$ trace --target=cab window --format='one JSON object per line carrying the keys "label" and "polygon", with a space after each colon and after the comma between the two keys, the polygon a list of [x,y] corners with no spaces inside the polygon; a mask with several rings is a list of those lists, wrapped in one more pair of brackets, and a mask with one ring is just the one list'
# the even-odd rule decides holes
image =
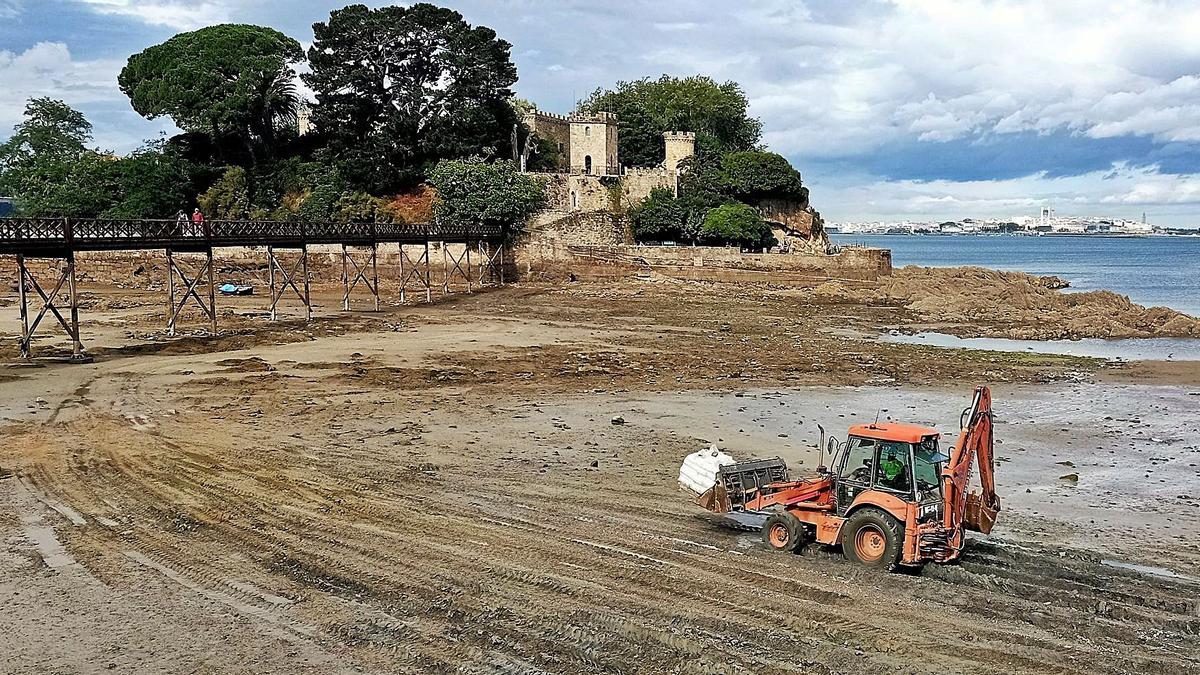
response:
{"label": "cab window", "polygon": [[873,472],[873,464],[876,453],[876,440],[857,437],[850,437],[847,442],[846,456],[840,474],[842,478],[867,484],[871,483]]}
{"label": "cab window", "polygon": [[885,489],[908,493],[912,491],[912,468],[910,464],[910,444],[902,442],[888,441],[880,441],[878,445],[878,452],[876,486]]}
{"label": "cab window", "polygon": [[923,491],[932,489],[940,485],[941,466],[948,458],[939,451],[937,438],[931,436],[923,439],[914,449],[914,473],[918,488]]}

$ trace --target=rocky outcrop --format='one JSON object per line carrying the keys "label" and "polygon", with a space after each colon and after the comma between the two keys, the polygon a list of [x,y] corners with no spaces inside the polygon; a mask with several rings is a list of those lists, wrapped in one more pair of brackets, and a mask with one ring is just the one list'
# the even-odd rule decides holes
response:
{"label": "rocky outcrop", "polygon": [[765,199],[755,206],[764,219],[771,223],[781,249],[787,252],[810,254],[814,253],[825,254],[830,247],[831,243],[824,229],[824,223],[819,214],[806,201],[782,199]]}
{"label": "rocky outcrop", "polygon": [[1025,339],[1127,338],[1134,337],[1200,337],[1200,319],[1163,307],[1145,307],[1131,302],[1128,297],[1108,291],[1063,293],[1055,289],[1065,282],[1059,279],[973,267],[949,268],[927,268],[908,266],[880,279],[877,284],[852,286],[834,280],[815,288],[814,295],[818,301],[834,303],[862,303],[905,307],[913,313],[912,322],[935,326],[937,330],[965,337],[999,337]]}

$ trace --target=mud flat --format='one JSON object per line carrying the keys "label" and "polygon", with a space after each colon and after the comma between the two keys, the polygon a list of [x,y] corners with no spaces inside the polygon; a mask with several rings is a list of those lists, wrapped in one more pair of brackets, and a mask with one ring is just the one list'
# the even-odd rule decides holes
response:
{"label": "mud flat", "polygon": [[[1200,387],[1142,366],[1055,355],[981,353],[876,342],[880,329],[920,319],[903,306],[821,302],[807,288],[625,282],[605,284],[527,284],[425,306],[337,316],[337,294],[326,289],[316,323],[267,324],[253,297],[229,302],[225,335],[164,340],[155,296],[92,290],[122,308],[86,313],[85,336],[98,358],[93,364],[0,368],[0,633],[12,637],[5,672],[89,671],[142,672],[704,672],[1200,672],[1200,587],[1193,572],[1200,559]],[[972,385],[993,383],[998,415],[997,478],[1005,509],[994,535],[974,540],[961,565],[929,568],[920,576],[875,574],[847,565],[835,551],[813,547],[798,555],[770,554],[750,535],[716,525],[674,485],[679,459],[703,443],[716,442],[740,457],[781,455],[798,471],[815,465],[816,422],[835,432],[876,415],[938,425],[950,437]]]}

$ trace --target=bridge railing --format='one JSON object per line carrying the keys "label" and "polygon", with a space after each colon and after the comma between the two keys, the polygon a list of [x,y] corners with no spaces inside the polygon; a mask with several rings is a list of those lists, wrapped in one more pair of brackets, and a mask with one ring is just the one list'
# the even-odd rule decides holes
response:
{"label": "bridge railing", "polygon": [[19,252],[24,249],[114,250],[144,248],[234,246],[297,246],[311,244],[372,244],[394,242],[404,243],[430,241],[468,242],[500,239],[504,235],[502,228],[495,226],[451,226],[432,224],[314,221],[238,220],[208,220],[201,223],[178,220],[128,219],[21,218],[0,218],[0,252]]}

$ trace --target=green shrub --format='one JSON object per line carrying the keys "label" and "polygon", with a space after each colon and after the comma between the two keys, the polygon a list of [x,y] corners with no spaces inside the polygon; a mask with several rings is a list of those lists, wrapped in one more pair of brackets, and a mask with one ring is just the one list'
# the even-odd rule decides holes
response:
{"label": "green shrub", "polygon": [[639,242],[650,241],[685,241],[684,226],[686,213],[683,206],[671,190],[663,188],[654,188],[648,197],[630,211],[631,226],[635,240]]}
{"label": "green shrub", "polygon": [[780,198],[799,199],[807,195],[802,185],[800,173],[791,166],[787,159],[775,153],[754,150],[728,153],[721,158],[719,173],[722,192],[739,200],[753,203],[766,198]]}
{"label": "green shrub", "polygon": [[765,250],[778,244],[770,227],[752,207],[739,203],[723,205],[710,210],[705,216],[700,231],[700,238],[705,244],[735,246],[743,249],[756,250]]}
{"label": "green shrub", "polygon": [[473,226],[488,225],[499,226],[511,237],[519,233],[526,220],[545,204],[544,184],[538,180],[518,172],[511,162],[486,163],[478,160],[443,160],[437,164],[430,176],[430,182],[438,193],[434,208],[435,219],[440,224],[455,226]]}
{"label": "green shrub", "polygon": [[198,197],[200,207],[205,216],[211,219],[230,220],[244,219],[248,217],[251,209],[247,173],[243,167],[230,167],[208,191]]}

